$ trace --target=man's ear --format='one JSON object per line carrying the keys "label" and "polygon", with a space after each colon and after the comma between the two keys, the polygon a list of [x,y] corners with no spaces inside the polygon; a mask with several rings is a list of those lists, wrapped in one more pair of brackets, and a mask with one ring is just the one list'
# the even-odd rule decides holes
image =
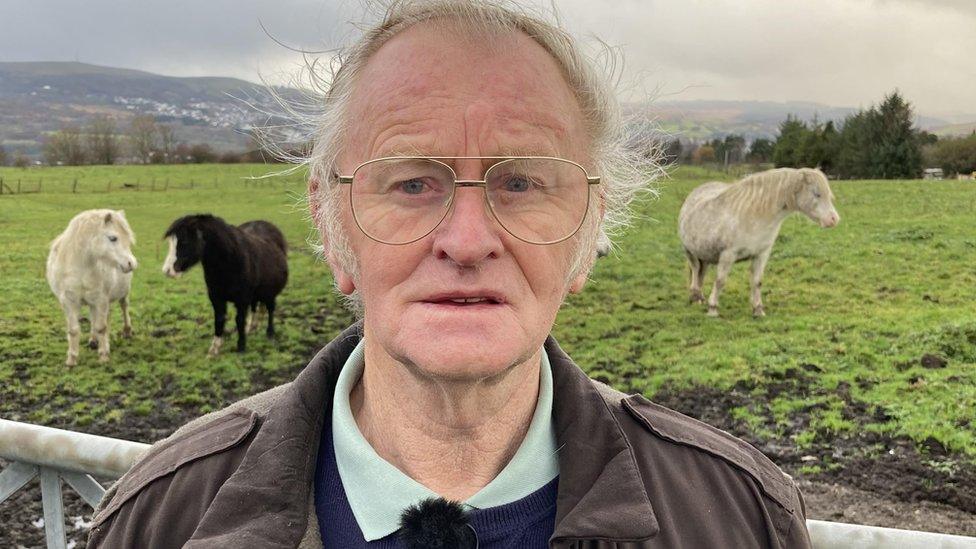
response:
{"label": "man's ear", "polygon": [[355,289],[355,283],[352,277],[343,269],[335,256],[333,247],[321,222],[321,206],[318,199],[319,187],[319,181],[315,178],[310,178],[308,184],[308,194],[309,208],[312,220],[319,233],[323,248],[323,254],[332,272],[337,289],[345,295],[350,295]]}
{"label": "man's ear", "polygon": [[332,253],[327,250],[326,258],[332,272],[336,287],[339,291],[345,295],[350,295],[356,290],[355,282],[351,276],[343,269],[339,266]]}

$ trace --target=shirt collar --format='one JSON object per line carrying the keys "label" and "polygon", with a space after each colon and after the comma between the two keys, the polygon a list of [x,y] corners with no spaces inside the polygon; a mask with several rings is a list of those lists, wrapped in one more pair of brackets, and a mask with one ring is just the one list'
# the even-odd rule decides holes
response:
{"label": "shirt collar", "polygon": [[[364,340],[361,340],[350,355],[339,374],[334,395],[332,418],[333,447],[340,478],[354,516],[367,541],[374,541],[395,532],[399,527],[400,515],[404,509],[424,499],[439,496],[408,476],[378,455],[361,433],[351,412],[349,395],[364,371]],[[506,504],[523,498],[541,488],[557,476],[559,472],[555,431],[552,420],[553,386],[551,367],[547,354],[544,349],[541,354],[540,383],[538,400],[527,434],[512,459],[491,482],[463,503],[472,508],[487,508]]]}

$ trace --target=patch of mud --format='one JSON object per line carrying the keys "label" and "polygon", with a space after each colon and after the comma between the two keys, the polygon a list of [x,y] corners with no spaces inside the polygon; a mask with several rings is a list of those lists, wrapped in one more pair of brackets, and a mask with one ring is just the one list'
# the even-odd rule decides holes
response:
{"label": "patch of mud", "polygon": [[[164,438],[189,421],[203,414],[197,406],[177,406],[169,404],[176,396],[176,384],[170,379],[164,380],[160,391],[156,396],[159,404],[146,415],[126,414],[117,422],[95,422],[82,428],[71,424],[62,416],[46,426],[135,441],[150,443]],[[0,548],[42,548],[46,546],[44,528],[35,526],[43,515],[39,478],[35,478],[0,505]],[[75,549],[86,548],[89,523],[92,517],[92,510],[73,490],[67,483],[63,483],[64,512],[66,519],[65,531],[68,542],[75,541]],[[227,404],[291,380],[307,364],[303,362],[272,374],[256,369],[251,377],[253,390],[246,394],[234,394],[229,391],[222,396]],[[20,415],[39,404],[27,396],[0,389],[0,417],[21,421]],[[309,359],[320,349],[316,346],[305,353]],[[112,484],[112,479],[97,479],[106,488]],[[0,471],[8,464],[0,459]],[[120,398],[115,405],[121,409],[123,405]]]}
{"label": "patch of mud", "polygon": [[[797,432],[808,429],[817,405],[792,413],[786,428],[774,424],[768,405],[778,394],[798,396],[810,395],[819,390],[811,378],[819,372],[819,367],[808,364],[773,376],[761,386],[743,382],[727,391],[699,387],[675,392],[663,390],[651,400],[717,427],[749,442],[807,486],[834,486],[838,488],[817,488],[818,494],[847,489],[846,499],[833,501],[830,497],[814,497],[807,503],[810,517],[882,526],[912,529],[911,520],[898,524],[895,509],[929,517],[927,530],[976,536],[976,467],[964,456],[951,453],[934,440],[918,445],[906,437],[893,437],[862,430],[836,437],[820,433],[812,445],[800,451],[789,438],[760,439],[749,425],[732,417],[731,410],[738,408],[747,408],[764,418],[763,430],[770,432]],[[856,424],[878,423],[889,419],[884,410],[871,408],[851,397],[850,386],[842,383],[833,392],[845,402],[843,416]],[[821,472],[800,475],[800,467],[821,466]],[[930,517],[942,514],[947,518],[941,521]],[[879,507],[877,501],[887,502]]]}
{"label": "patch of mud", "polygon": [[804,497],[807,510],[807,518],[827,521],[869,525],[893,528],[976,536],[976,517],[954,507],[929,501],[907,502],[882,497],[872,492],[834,483],[819,482],[800,478],[797,482]]}

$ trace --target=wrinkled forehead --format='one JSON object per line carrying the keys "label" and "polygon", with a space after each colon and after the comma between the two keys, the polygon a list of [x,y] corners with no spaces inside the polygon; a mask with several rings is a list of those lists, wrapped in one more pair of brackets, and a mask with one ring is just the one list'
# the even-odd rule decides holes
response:
{"label": "wrinkled forehead", "polygon": [[353,163],[406,151],[419,155],[464,156],[476,149],[481,156],[506,155],[510,151],[552,156],[579,156],[587,151],[588,143],[582,111],[557,61],[540,45],[520,31],[488,31],[445,22],[428,22],[412,26],[392,38],[374,53],[357,76],[348,115],[349,127],[342,157]]}

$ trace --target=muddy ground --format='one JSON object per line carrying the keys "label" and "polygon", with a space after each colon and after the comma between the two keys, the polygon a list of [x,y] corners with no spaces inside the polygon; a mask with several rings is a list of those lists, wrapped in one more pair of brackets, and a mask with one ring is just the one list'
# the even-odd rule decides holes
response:
{"label": "muddy ground", "polygon": [[[763,402],[757,399],[757,387],[742,385],[725,392],[703,388],[674,392],[664,391],[655,396],[655,401],[728,431],[750,442],[796,478],[805,497],[808,518],[976,536],[976,468],[971,461],[948,452],[938,444],[930,443],[919,446],[908,440],[864,432],[848,437],[825,438],[799,453],[789,440],[764,440],[756,438],[745,425],[732,419],[728,410],[747,405],[761,409]],[[0,505],[0,548],[44,547],[39,481],[35,480]],[[128,416],[120,423],[90,425],[85,432],[139,441],[158,440],[198,414],[195,409],[161,408],[147,417]],[[69,547],[84,548],[91,509],[66,486],[64,490]],[[804,383],[805,378],[816,373],[815,366],[808,365],[805,369],[795,369],[764,385],[759,392],[770,398],[780,391],[793,390]],[[867,418],[870,411],[850,400],[845,414],[854,420]],[[821,473],[800,475],[800,467],[830,463]],[[258,385],[270,387],[284,380],[263,378]],[[793,418],[798,427],[810,419],[802,413]]]}

